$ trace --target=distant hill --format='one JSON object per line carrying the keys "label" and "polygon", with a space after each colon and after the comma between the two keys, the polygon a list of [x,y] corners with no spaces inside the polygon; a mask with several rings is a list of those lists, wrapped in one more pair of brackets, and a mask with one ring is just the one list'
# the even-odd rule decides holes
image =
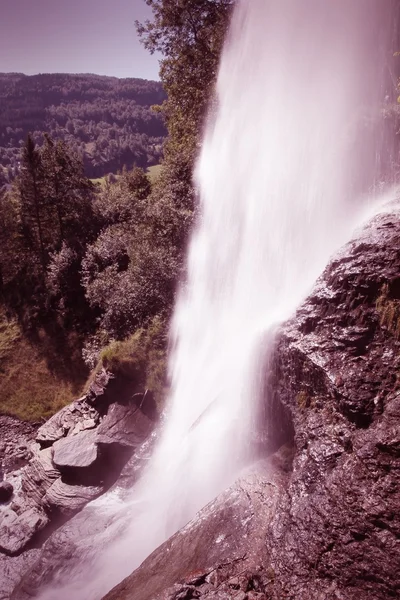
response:
{"label": "distant hill", "polygon": [[28,76],[18,73],[0,73],[0,166],[3,170],[3,177],[10,181],[18,169],[20,147],[30,131],[38,144],[42,144],[44,131],[49,133],[52,138],[65,140],[83,155],[87,177],[95,178],[134,165],[146,167],[160,162],[163,141],[166,131],[161,115],[151,110],[152,105],[161,104],[166,97],[160,82],[137,79],[121,79],[90,74],[43,74]]}

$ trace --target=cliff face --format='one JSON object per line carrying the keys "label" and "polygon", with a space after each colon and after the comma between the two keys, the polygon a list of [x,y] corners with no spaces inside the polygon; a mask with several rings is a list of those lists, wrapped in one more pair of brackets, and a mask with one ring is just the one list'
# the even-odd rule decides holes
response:
{"label": "cliff face", "polygon": [[398,213],[380,215],[370,223],[356,240],[347,245],[328,267],[311,295],[282,332],[277,348],[274,372],[275,388],[280,399],[291,411],[295,433],[296,454],[290,483],[271,522],[266,542],[276,579],[276,597],[295,598],[387,599],[400,594],[400,490],[399,486],[400,450],[400,223]]}
{"label": "cliff face", "polygon": [[195,598],[249,600],[385,600],[400,596],[400,270],[400,209],[394,208],[372,220],[356,239],[343,248],[327,268],[311,294],[279,334],[269,377],[274,396],[265,397],[266,403],[280,403],[290,411],[294,430],[294,458],[291,464],[289,449],[271,456],[203,511],[194,520],[151,555],[142,566],[107,596],[107,600],[188,599]]}

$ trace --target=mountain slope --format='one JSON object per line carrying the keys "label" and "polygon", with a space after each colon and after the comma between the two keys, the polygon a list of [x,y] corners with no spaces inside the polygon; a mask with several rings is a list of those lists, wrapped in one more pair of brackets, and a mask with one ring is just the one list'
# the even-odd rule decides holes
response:
{"label": "mountain slope", "polygon": [[17,73],[0,73],[0,165],[10,180],[18,169],[21,143],[30,131],[38,144],[43,142],[43,132],[49,133],[52,138],[65,140],[83,155],[87,177],[101,177],[110,172],[115,172],[125,165],[146,167],[160,162],[163,141],[166,132],[161,115],[151,110],[151,106],[161,104],[166,99],[161,83],[138,79],[121,79],[90,74],[43,74],[28,76]]}

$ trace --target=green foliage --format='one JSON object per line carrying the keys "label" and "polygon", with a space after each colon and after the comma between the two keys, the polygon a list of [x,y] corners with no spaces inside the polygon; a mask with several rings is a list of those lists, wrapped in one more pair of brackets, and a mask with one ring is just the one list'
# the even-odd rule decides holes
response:
{"label": "green foliage", "polygon": [[[0,296],[10,315],[18,316],[18,327],[22,326],[21,355],[27,360],[33,350],[38,353],[33,359],[44,370],[38,379],[46,390],[49,373],[57,382],[74,380],[62,366],[66,356],[72,357],[78,374],[82,369],[82,352],[88,365],[92,365],[103,346],[100,364],[135,381],[141,389],[151,389],[160,405],[165,394],[167,331],[178,281],[184,278],[184,257],[189,234],[196,214],[196,194],[192,181],[193,166],[198,152],[201,131],[213,92],[220,54],[231,11],[231,0],[145,0],[153,10],[153,21],[137,26],[144,44],[149,50],[162,52],[161,77],[168,96],[166,100],[159,84],[142,81],[138,98],[128,106],[129,82],[115,80],[111,83],[92,76],[38,76],[39,93],[32,94],[31,99],[40,97],[40,89],[46,88],[45,113],[50,116],[55,140],[38,132],[29,137],[23,151],[20,173],[11,192],[0,191]],[[93,168],[92,177],[101,176],[117,155],[121,164],[146,166],[160,161],[161,141],[157,128],[162,121],[161,112],[165,117],[169,133],[162,165],[148,176],[141,168],[125,169],[116,177],[105,177],[100,184],[94,184],[83,174],[82,151]],[[67,383],[59,397],[47,392],[42,397],[47,408],[32,408],[24,392],[9,390],[10,406],[2,408],[0,391],[0,409],[30,417],[52,411],[72,390]],[[22,76],[15,76],[6,94],[10,101],[8,112],[13,146],[20,111],[13,112],[14,91],[32,83]],[[126,152],[118,128],[126,118],[131,132],[143,129],[139,146]],[[107,139],[102,137],[103,117],[107,124],[111,118],[118,126],[107,127]],[[6,348],[16,331],[10,325],[3,343]],[[95,100],[101,82],[107,101]],[[162,104],[150,117],[148,111],[150,96],[153,104]],[[89,129],[84,125],[83,114],[92,124]],[[4,130],[0,117],[0,137]],[[14,369],[9,361],[8,373]]]}
{"label": "green foliage", "polygon": [[10,180],[17,174],[21,143],[30,131],[37,146],[42,146],[45,141],[43,132],[47,131],[52,139],[64,141],[83,157],[86,174],[93,178],[121,170],[124,164],[131,168],[134,164],[143,167],[159,163],[162,155],[162,146],[166,133],[162,115],[151,110],[152,105],[162,103],[166,96],[160,83],[137,79],[120,79],[95,75],[48,74],[28,76],[15,74],[0,74],[0,99],[2,110],[0,114],[0,163],[5,169],[6,177]]}
{"label": "green foliage", "polygon": [[176,282],[179,271],[179,262],[176,249],[168,238],[160,236],[154,214],[150,183],[143,171],[136,169],[132,172],[124,172],[114,184],[108,184],[103,188],[96,201],[97,209],[107,225],[102,231],[95,242],[89,246],[82,264],[82,280],[90,305],[100,313],[99,328],[107,333],[110,338],[122,339],[159,313],[167,313],[171,309]]}
{"label": "green foliage", "polygon": [[122,375],[134,381],[138,388],[151,391],[154,395],[157,405],[161,408],[167,392],[167,360],[166,356],[167,342],[166,320],[156,315],[146,328],[140,328],[133,334],[123,341],[112,341],[101,353],[98,368],[102,366],[109,370],[116,375]]}
{"label": "green foliage", "polygon": [[[153,19],[143,24],[137,23],[138,32],[145,47],[151,52],[159,51],[164,57],[161,61],[160,76],[168,97],[161,107],[165,116],[169,135],[164,148],[164,162],[156,188],[154,201],[155,209],[154,216],[159,222],[159,228],[166,227],[166,233],[173,236],[174,244],[180,248],[185,248],[189,232],[192,226],[196,205],[192,179],[193,166],[197,156],[201,132],[213,92],[221,52],[233,4],[232,0],[144,0],[153,10]],[[160,218],[161,212],[166,218]]]}
{"label": "green foliage", "polygon": [[49,137],[42,149],[38,150],[29,135],[22,154],[20,173],[11,192],[0,194],[0,220],[2,224],[0,254],[1,300],[19,319],[28,328],[40,326],[59,317],[63,318],[66,328],[79,328],[83,324],[85,329],[89,319],[87,302],[80,281],[80,264],[88,243],[94,240],[100,224],[94,209],[94,188],[90,181],[84,177],[82,162],[63,142],[54,143]]}

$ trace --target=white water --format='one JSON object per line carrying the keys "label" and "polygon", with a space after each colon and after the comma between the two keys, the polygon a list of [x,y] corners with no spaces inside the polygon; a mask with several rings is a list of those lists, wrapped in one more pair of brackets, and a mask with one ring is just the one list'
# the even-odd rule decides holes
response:
{"label": "white water", "polygon": [[[202,214],[189,248],[187,282],[180,293],[172,328],[174,347],[171,358],[172,389],[163,433],[146,472],[128,498],[103,508],[114,515],[114,525],[97,535],[92,544],[103,549],[90,568],[86,562],[56,594],[58,599],[96,600],[137,566],[154,549],[235,479],[241,468],[251,460],[262,366],[259,359],[276,325],[290,316],[309,290],[331,255],[350,235],[360,216],[356,192],[374,185],[373,161],[376,149],[355,144],[351,136],[363,105],[374,111],[381,88],[375,67],[380,56],[379,29],[382,0],[241,0],[236,10],[218,77],[217,108],[207,128],[196,172]],[[54,598],[54,590],[45,593],[41,598]]]}

